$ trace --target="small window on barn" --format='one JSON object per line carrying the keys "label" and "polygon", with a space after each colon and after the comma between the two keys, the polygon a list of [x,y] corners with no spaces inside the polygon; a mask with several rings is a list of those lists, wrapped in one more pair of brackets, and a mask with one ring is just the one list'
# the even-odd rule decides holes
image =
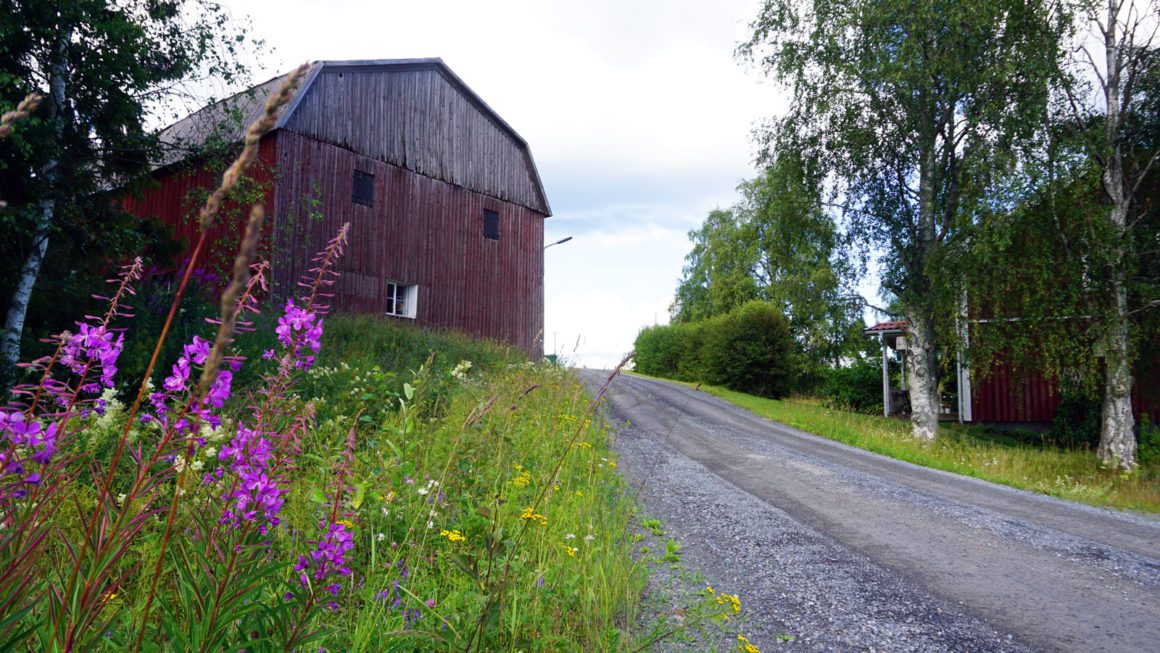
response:
{"label": "small window on barn", "polygon": [[393,282],[386,282],[386,315],[415,319],[417,313],[417,285],[406,285]]}
{"label": "small window on barn", "polygon": [[499,240],[499,216],[497,212],[485,209],[483,212],[483,234],[485,238]]}
{"label": "small window on barn", "polygon": [[369,207],[373,207],[374,188],[374,175],[360,171],[355,170],[353,174],[353,184],[352,199],[353,203],[363,205]]}

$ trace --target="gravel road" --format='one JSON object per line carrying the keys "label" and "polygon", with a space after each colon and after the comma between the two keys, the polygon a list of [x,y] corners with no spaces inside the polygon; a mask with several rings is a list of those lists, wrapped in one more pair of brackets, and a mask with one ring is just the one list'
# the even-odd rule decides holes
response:
{"label": "gravel road", "polygon": [[[762,419],[707,394],[655,380],[623,375],[614,381],[605,401],[624,473],[637,489],[644,514],[662,519],[668,535],[682,542],[681,560],[722,591],[740,595],[747,617],[746,636],[764,651],[1160,651],[1160,519],[1086,507],[884,458]],[[580,374],[593,388],[603,382],[608,372],[582,370]],[[779,641],[778,634],[792,635],[793,642]]]}

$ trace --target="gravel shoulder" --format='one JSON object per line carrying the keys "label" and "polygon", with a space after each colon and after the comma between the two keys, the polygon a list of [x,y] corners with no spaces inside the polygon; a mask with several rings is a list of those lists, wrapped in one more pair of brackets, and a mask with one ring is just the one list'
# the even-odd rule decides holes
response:
{"label": "gravel shoulder", "polygon": [[[669,536],[682,542],[682,562],[722,591],[740,595],[746,612],[745,635],[763,650],[1014,651],[1154,651],[1160,639],[1160,522],[1153,518],[1086,507],[884,458],[776,424],[684,386],[623,375],[614,382],[605,400],[609,420],[616,432],[622,470],[638,492],[644,513],[662,520]],[[608,373],[581,371],[582,378],[595,387]]]}

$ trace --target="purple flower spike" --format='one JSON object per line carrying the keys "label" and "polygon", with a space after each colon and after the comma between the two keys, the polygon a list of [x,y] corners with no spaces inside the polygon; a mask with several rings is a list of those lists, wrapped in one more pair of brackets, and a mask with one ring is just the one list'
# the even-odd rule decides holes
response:
{"label": "purple flower spike", "polygon": [[323,320],[319,318],[316,312],[308,312],[304,309],[297,307],[292,299],[288,299],[286,305],[283,316],[279,318],[278,326],[275,330],[280,344],[285,348],[291,350],[297,358],[294,366],[305,371],[314,365],[314,355],[306,353],[307,349],[316,354],[321,350],[321,339],[323,332]]}
{"label": "purple flower spike", "polygon": [[[304,586],[309,586],[311,579],[320,584],[333,577],[351,575],[351,570],[346,564],[345,555],[353,546],[353,536],[344,523],[330,524],[322,539],[318,541],[315,550],[306,555],[300,555],[297,563],[294,568],[299,573],[300,581]],[[337,582],[330,582],[325,587],[332,596],[337,596],[342,586]]]}

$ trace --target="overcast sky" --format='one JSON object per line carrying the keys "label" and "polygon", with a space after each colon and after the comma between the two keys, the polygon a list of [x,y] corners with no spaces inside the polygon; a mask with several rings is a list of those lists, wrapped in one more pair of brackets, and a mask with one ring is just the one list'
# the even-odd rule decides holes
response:
{"label": "overcast sky", "polygon": [[254,61],[254,81],[262,81],[307,60],[440,57],[529,143],[554,213],[545,226],[545,243],[573,235],[572,241],[545,251],[546,299],[545,350],[560,352],[577,365],[610,366],[630,350],[638,329],[655,321],[664,322],[689,246],[687,235],[712,209],[733,204],[737,182],[754,174],[751,129],[785,107],[780,90],[734,60],[733,52],[757,11],[759,0],[680,0],[490,1],[225,0],[235,14],[252,18],[253,36],[265,40],[273,52]]}

